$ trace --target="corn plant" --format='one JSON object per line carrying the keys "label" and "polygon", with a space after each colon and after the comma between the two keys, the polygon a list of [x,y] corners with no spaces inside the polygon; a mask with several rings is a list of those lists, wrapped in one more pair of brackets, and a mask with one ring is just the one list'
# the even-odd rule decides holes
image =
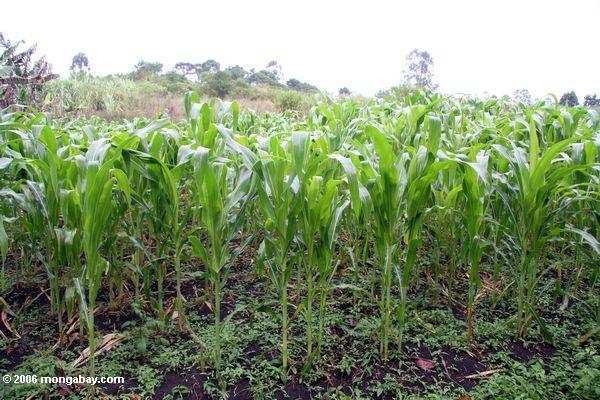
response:
{"label": "corn plant", "polygon": [[517,335],[524,338],[533,319],[540,321],[535,310],[535,293],[540,271],[539,258],[546,242],[560,235],[564,227],[568,208],[575,198],[574,185],[565,180],[575,171],[589,168],[585,165],[574,165],[564,161],[561,153],[572,145],[576,138],[572,137],[557,142],[541,153],[538,137],[537,126],[532,119],[529,126],[530,140],[528,153],[514,144],[511,149],[496,143],[493,148],[501,158],[507,162],[507,169],[503,175],[498,175],[497,185],[512,226],[512,231],[516,237],[520,259],[516,273],[517,293]]}
{"label": "corn plant", "polygon": [[229,268],[236,255],[244,247],[239,247],[233,251],[230,248],[244,221],[244,208],[251,185],[251,175],[249,171],[243,174],[235,174],[234,167],[227,159],[211,153],[207,148],[199,147],[194,150],[193,199],[197,207],[195,218],[201,227],[201,231],[206,237],[205,243],[197,236],[191,235],[190,239],[195,255],[201,259],[206,267],[206,276],[211,285],[213,300],[213,312],[216,331],[215,335],[214,364],[216,369],[220,370],[221,354],[221,341],[222,319],[221,305],[223,292],[229,273]]}
{"label": "corn plant", "polygon": [[59,144],[54,130],[48,124],[32,126],[30,132],[20,131],[21,147],[20,152],[11,151],[15,165],[27,172],[27,178],[20,187],[20,194],[8,189],[3,190],[4,195],[12,198],[25,213],[23,222],[31,238],[40,244],[37,256],[44,266],[47,273],[50,288],[51,308],[57,317],[59,332],[62,328],[63,315],[66,310],[69,315],[72,311],[74,288],[67,283],[80,271],[79,255],[81,238],[77,230],[80,223],[80,216],[77,207],[77,199],[72,189],[72,172],[76,168],[73,162],[67,160],[60,153],[68,153],[68,145],[59,150]]}
{"label": "corn plant", "polygon": [[[137,182],[139,188],[147,188],[151,203],[149,204],[135,192],[132,197],[136,199],[138,204],[144,204],[144,208],[149,211],[155,233],[160,233],[165,238],[165,242],[159,248],[156,260],[159,264],[156,277],[158,286],[158,310],[163,313],[163,281],[166,274],[166,248],[168,244],[172,249],[176,288],[177,295],[175,299],[174,308],[181,318],[186,318],[183,314],[183,297],[181,293],[181,254],[183,246],[182,231],[182,222],[180,218],[180,202],[178,190],[182,177],[185,164],[188,160],[180,154],[178,162],[173,168],[169,168],[158,156],[130,149],[126,154],[128,159],[138,173],[131,175],[141,177]],[[138,220],[138,227],[143,228],[142,220]],[[146,280],[146,289],[149,290],[149,280]],[[139,248],[135,254],[140,256]]]}
{"label": "corn plant", "polygon": [[[462,189],[462,177],[459,171],[455,168],[451,168],[442,174],[440,187],[433,188],[434,203],[437,208],[435,212],[431,214],[431,219],[428,221],[427,226],[431,232],[433,240],[435,243],[433,250],[434,254],[433,271],[433,284],[437,285],[442,283],[441,276],[445,276],[447,285],[450,289],[456,277],[457,268],[460,263],[460,258],[455,249],[460,244],[460,232],[461,228],[459,211],[459,205]],[[446,262],[444,268],[442,265],[442,257],[444,257]],[[435,294],[438,295],[438,288],[434,286]]]}
{"label": "corn plant", "polygon": [[415,278],[415,271],[417,251],[422,241],[422,230],[425,217],[429,211],[432,198],[432,188],[442,172],[453,166],[453,161],[438,158],[438,153],[442,132],[441,120],[437,117],[432,115],[428,115],[423,120],[421,141],[425,144],[420,144],[418,148],[412,155],[406,173],[406,191],[404,197],[404,203],[406,207],[406,213],[403,237],[406,248],[404,261],[401,268],[397,270],[396,275],[399,281],[400,297],[400,302],[398,310],[399,328],[399,343],[402,343],[408,304],[408,291],[411,283]]}
{"label": "corn plant", "polygon": [[[332,260],[334,249],[334,242],[342,215],[349,202],[341,200],[339,187],[343,181],[329,178],[333,171],[332,165],[333,161],[328,157],[328,147],[325,141],[315,139],[315,142],[309,142],[302,157],[308,161],[298,163],[305,166],[298,170],[299,192],[301,197],[300,222],[303,244],[306,251],[304,266],[304,279],[306,283],[305,316],[307,326],[306,330],[307,350],[307,365],[310,365],[315,355],[320,354],[323,338],[326,302],[330,289],[330,283],[335,271],[335,266]],[[319,300],[318,329],[314,326],[313,304],[317,295]],[[318,346],[315,354],[313,346],[314,341]]]}
{"label": "corn plant", "polygon": [[468,287],[466,312],[467,326],[467,338],[470,344],[474,346],[474,330],[475,306],[478,290],[481,284],[480,271],[480,262],[486,242],[483,236],[485,227],[486,208],[489,196],[486,192],[486,185],[489,179],[488,167],[489,153],[484,151],[478,152],[476,146],[471,149],[470,157],[460,156],[451,158],[461,166],[462,174],[462,186],[458,197],[462,199],[463,207],[461,228],[464,228],[462,249],[463,256],[468,267]]}
{"label": "corn plant", "polygon": [[378,158],[376,167],[378,172],[374,180],[368,187],[373,210],[373,232],[375,239],[377,259],[380,265],[380,283],[381,291],[379,301],[381,323],[380,332],[380,352],[384,360],[388,357],[389,342],[391,334],[394,306],[391,292],[394,274],[394,260],[396,256],[398,239],[401,235],[403,219],[401,212],[403,204],[402,200],[406,186],[405,153],[396,153],[384,134],[374,127],[368,127],[368,133],[373,141]]}
{"label": "corn plant", "polygon": [[350,212],[346,213],[348,221],[346,227],[351,236],[351,242],[345,249],[350,259],[353,269],[353,278],[357,284],[359,280],[360,267],[366,267],[368,255],[370,236],[364,226],[369,222],[371,213],[371,202],[369,193],[364,184],[366,172],[360,167],[361,162],[356,155],[351,155],[347,157],[337,152],[329,155],[331,159],[338,161],[342,171],[342,178],[345,182],[347,189],[349,202]]}
{"label": "corn plant", "polygon": [[[421,231],[424,216],[432,195],[431,189],[440,172],[452,165],[451,160],[437,160],[436,155],[441,137],[441,120],[429,115],[423,124],[423,140],[427,146],[419,145],[418,150],[410,149],[406,152],[397,151],[387,137],[379,130],[371,126],[367,132],[373,142],[377,156],[376,177],[369,187],[370,196],[372,200],[374,219],[374,235],[376,239],[376,249],[381,269],[381,295],[380,299],[381,329],[380,351],[384,360],[388,358],[389,350],[389,342],[392,330],[393,312],[396,308],[391,293],[394,277],[398,279],[400,294],[400,301],[397,308],[399,327],[399,339],[401,343],[408,304],[407,296],[410,283],[413,278],[416,261],[416,254],[421,242]],[[406,247],[404,261],[401,267],[398,262],[398,238],[402,238]],[[411,123],[417,120],[408,118],[410,132],[416,133],[419,127]],[[415,112],[410,112],[408,116],[413,116]]]}
{"label": "corn plant", "polygon": [[[465,211],[464,216],[465,220],[464,225],[466,229],[466,240],[465,245],[467,258],[469,265],[469,287],[467,299],[467,336],[470,343],[474,344],[474,323],[475,303],[478,290],[481,284],[480,273],[480,262],[483,250],[484,242],[482,237],[485,218],[485,212],[486,200],[484,183],[487,176],[487,154],[482,154],[477,157],[476,169],[470,168],[466,168],[464,172],[463,185],[463,191],[465,198]],[[483,176],[483,181],[479,178]],[[480,176],[477,175],[479,170]]]}
{"label": "corn plant", "polygon": [[[109,267],[108,262],[101,255],[101,248],[107,228],[114,217],[113,192],[116,186],[124,195],[126,201],[130,200],[130,189],[128,180],[123,171],[113,167],[121,154],[110,154],[111,145],[105,138],[91,142],[84,158],[81,159],[80,191],[81,195],[82,219],[83,251],[86,260],[83,274],[80,278],[76,278],[76,286],[81,299],[81,319],[85,322],[88,334],[90,357],[89,361],[90,371],[93,375],[94,367],[94,354],[96,347],[96,342],[94,320],[94,313],[96,306],[96,299],[100,289],[102,276]],[[86,287],[87,293],[83,292]]]}
{"label": "corn plant", "polygon": [[299,194],[299,173],[303,170],[310,138],[306,132],[294,132],[287,143],[277,136],[273,136],[268,139],[263,148],[259,148],[256,155],[247,148],[232,140],[227,141],[229,145],[242,156],[246,165],[252,168],[257,180],[256,187],[258,203],[263,215],[267,234],[261,244],[260,251],[268,269],[268,274],[277,292],[281,309],[281,348],[283,377],[286,377],[289,364],[288,333],[289,326],[288,303],[288,287],[292,272],[292,266],[289,255],[298,225],[301,202]]}

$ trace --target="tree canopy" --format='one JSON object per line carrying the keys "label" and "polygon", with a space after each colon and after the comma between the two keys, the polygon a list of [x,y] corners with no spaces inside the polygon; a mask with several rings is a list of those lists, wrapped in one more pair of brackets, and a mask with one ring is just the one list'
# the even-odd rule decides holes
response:
{"label": "tree canopy", "polygon": [[410,87],[424,89],[435,90],[437,87],[433,80],[433,70],[434,62],[432,57],[427,50],[413,49],[406,57],[406,69],[404,72],[404,83]]}

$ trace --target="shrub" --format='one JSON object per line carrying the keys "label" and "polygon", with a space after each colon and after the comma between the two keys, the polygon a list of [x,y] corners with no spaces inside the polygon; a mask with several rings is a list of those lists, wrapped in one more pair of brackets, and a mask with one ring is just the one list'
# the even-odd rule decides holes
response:
{"label": "shrub", "polygon": [[600,106],[600,98],[598,98],[596,94],[592,95],[586,95],[584,99],[584,106],[587,107],[596,107]]}
{"label": "shrub", "polygon": [[319,89],[315,86],[305,82],[302,82],[297,79],[294,79],[294,78],[287,81],[286,85],[291,89],[303,92],[317,92],[318,90]]}
{"label": "shrub", "polygon": [[560,99],[559,104],[564,106],[573,107],[578,105],[579,103],[578,98],[575,92],[573,91],[569,91],[571,92],[564,93]]}
{"label": "shrub", "polygon": [[283,112],[288,111],[292,111],[301,112],[305,107],[305,103],[303,97],[300,93],[293,91],[281,91],[277,96],[275,101],[277,109]]}
{"label": "shrub", "polygon": [[233,86],[233,81],[229,73],[223,71],[219,71],[212,74],[205,74],[204,84],[205,92],[211,96],[215,96],[220,98],[224,98],[230,94],[232,90]]}
{"label": "shrub", "polygon": [[165,74],[158,76],[156,80],[156,83],[164,87],[167,92],[175,94],[182,94],[188,92],[194,88],[194,84],[188,79],[184,76],[175,72],[169,72]]}

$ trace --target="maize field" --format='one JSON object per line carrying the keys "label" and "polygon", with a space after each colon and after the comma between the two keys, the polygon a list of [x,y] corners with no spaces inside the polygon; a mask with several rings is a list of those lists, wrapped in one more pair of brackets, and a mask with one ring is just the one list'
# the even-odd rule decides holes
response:
{"label": "maize field", "polygon": [[[593,110],[541,102],[530,106],[503,99],[475,100],[416,91],[400,98],[320,100],[304,117],[288,113],[259,113],[243,109],[235,102],[207,101],[190,91],[183,101],[187,119],[178,122],[165,118],[110,122],[98,118],[55,120],[43,113],[5,110],[0,116],[0,250],[1,370],[9,374],[24,368],[52,369],[53,374],[126,375],[125,387],[64,388],[40,385],[4,387],[3,398],[129,398],[253,398],[426,398],[515,398],[511,385],[527,398],[551,398],[544,385],[563,392],[558,398],[599,398],[600,381],[600,116]],[[524,382],[515,377],[534,371]],[[153,369],[162,377],[141,373]]]}

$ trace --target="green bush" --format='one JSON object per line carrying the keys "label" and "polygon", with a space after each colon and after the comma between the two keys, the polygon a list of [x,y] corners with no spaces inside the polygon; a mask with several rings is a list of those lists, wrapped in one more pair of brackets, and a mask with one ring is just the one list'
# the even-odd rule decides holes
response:
{"label": "green bush", "polygon": [[302,95],[295,91],[281,91],[277,96],[275,102],[276,106],[281,112],[290,111],[300,112],[306,108],[306,103]]}
{"label": "green bush", "polygon": [[174,72],[170,72],[163,75],[159,75],[156,79],[156,83],[162,86],[168,92],[174,94],[183,94],[195,88],[195,85],[188,79],[184,76],[180,74]]}
{"label": "green bush", "polygon": [[206,94],[217,97],[222,98],[229,96],[233,88],[234,84],[233,80],[229,73],[223,71],[219,71],[213,74],[206,74],[203,85],[205,89]]}

